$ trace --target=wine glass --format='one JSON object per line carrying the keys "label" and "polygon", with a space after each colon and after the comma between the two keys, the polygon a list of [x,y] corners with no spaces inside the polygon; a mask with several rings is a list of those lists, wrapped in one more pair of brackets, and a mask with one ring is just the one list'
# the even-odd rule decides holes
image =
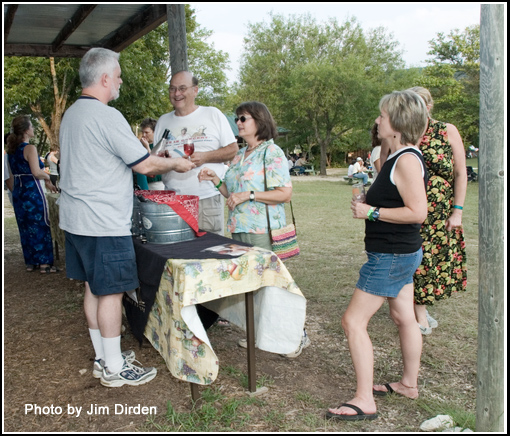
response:
{"label": "wine glass", "polygon": [[185,155],[189,157],[188,158],[194,153],[194,144],[192,139],[188,138],[184,144],[183,149]]}

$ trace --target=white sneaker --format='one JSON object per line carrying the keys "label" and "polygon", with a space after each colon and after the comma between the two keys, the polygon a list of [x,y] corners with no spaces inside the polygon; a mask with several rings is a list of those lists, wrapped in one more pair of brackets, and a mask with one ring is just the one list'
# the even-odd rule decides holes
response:
{"label": "white sneaker", "polygon": [[126,384],[135,386],[144,384],[154,379],[157,374],[157,369],[152,367],[143,368],[135,365],[124,360],[124,364],[120,371],[116,373],[110,373],[106,366],[104,369],[100,381],[103,386],[110,387],[120,387]]}
{"label": "white sneaker", "polygon": [[289,358],[293,358],[297,357],[301,354],[303,349],[307,348],[311,343],[310,339],[309,339],[305,329],[304,328],[303,333],[303,334],[300,345],[299,345],[298,349],[293,352],[286,354],[281,354],[281,356]]}
{"label": "white sneaker", "polygon": [[242,347],[243,348],[247,348],[247,339],[243,338],[238,340],[238,346]]}
{"label": "white sneaker", "polygon": [[433,317],[429,315],[428,310],[426,313],[426,317],[430,328],[437,328],[438,326],[438,322]]}
{"label": "white sneaker", "polygon": [[[103,359],[98,359],[94,361],[92,374],[94,378],[101,378],[104,366],[105,363]],[[135,353],[133,350],[130,350],[122,352],[122,358],[129,363],[132,363],[135,359]]]}

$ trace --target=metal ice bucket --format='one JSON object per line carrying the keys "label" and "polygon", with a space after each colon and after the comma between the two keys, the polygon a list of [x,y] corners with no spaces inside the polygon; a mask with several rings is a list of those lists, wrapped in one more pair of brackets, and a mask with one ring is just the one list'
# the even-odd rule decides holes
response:
{"label": "metal ice bucket", "polygon": [[149,201],[141,202],[136,199],[142,215],[143,228],[148,242],[158,244],[170,244],[192,240],[196,238],[195,232],[170,206]]}

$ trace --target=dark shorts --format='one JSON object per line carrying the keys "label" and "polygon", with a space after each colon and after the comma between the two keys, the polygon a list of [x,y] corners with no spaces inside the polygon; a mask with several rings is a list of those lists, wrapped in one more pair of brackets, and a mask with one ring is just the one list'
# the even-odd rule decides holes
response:
{"label": "dark shorts", "polygon": [[96,237],[75,235],[65,231],[66,240],[65,245],[67,277],[88,282],[92,293],[99,296],[120,293],[139,288],[135,253],[131,236],[115,237]]}
{"label": "dark shorts", "polygon": [[416,270],[420,264],[423,254],[421,246],[415,253],[402,254],[367,252],[368,260],[362,267],[360,271],[360,276],[356,286],[359,289],[370,294],[379,296],[396,298],[403,287],[408,284],[413,283],[413,277]]}

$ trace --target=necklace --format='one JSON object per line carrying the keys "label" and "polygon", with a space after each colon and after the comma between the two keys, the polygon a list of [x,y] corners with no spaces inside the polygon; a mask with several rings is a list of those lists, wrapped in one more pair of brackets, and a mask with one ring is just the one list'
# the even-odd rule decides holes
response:
{"label": "necklace", "polygon": [[265,141],[263,141],[259,143],[253,147],[252,148],[248,147],[247,147],[246,151],[249,152],[253,151],[256,148],[264,142]]}
{"label": "necklace", "polygon": [[80,97],[81,98],[91,99],[95,99],[98,100],[97,98],[89,94],[86,94],[82,93]]}

